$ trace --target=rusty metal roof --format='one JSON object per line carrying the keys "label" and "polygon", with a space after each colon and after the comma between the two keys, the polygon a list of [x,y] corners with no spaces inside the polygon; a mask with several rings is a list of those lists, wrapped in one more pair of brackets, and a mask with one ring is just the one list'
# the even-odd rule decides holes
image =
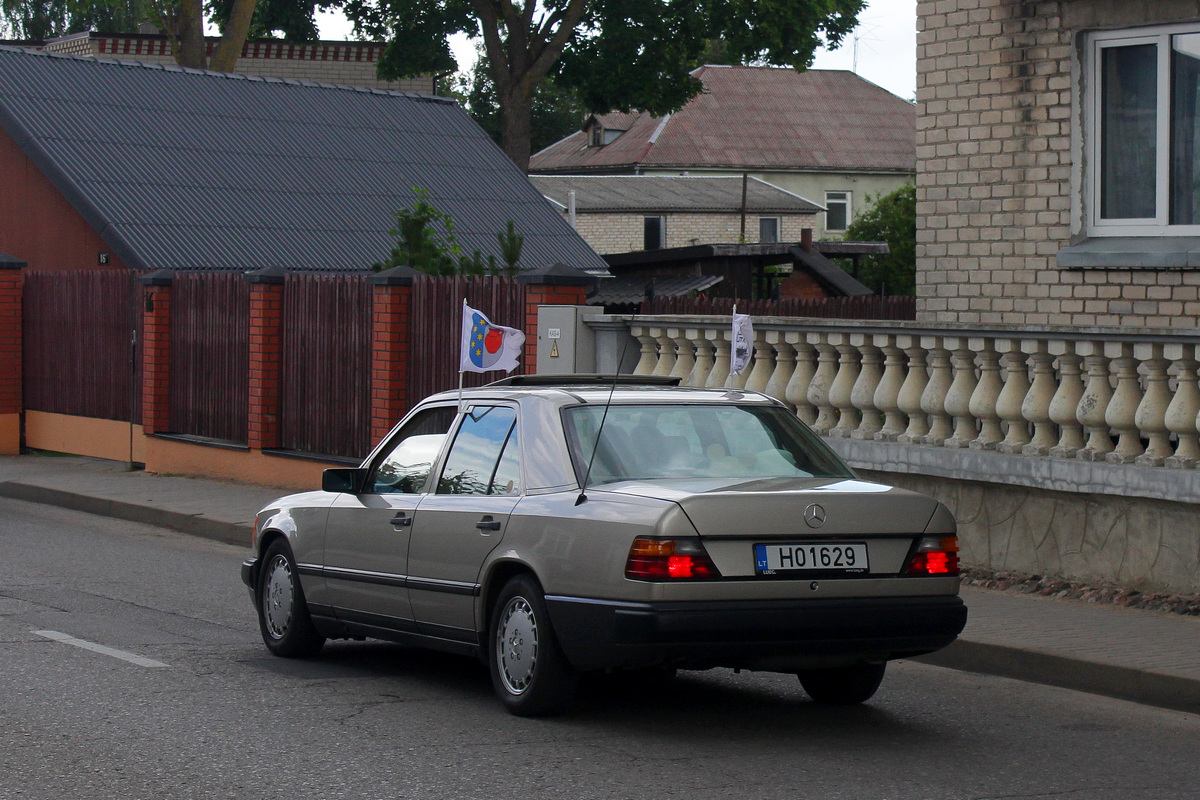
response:
{"label": "rusty metal roof", "polygon": [[[847,70],[810,70],[798,72],[790,68],[705,66],[693,72],[704,84],[704,91],[675,114],[657,119],[644,111],[631,123],[622,117],[619,122],[630,127],[610,144],[590,147],[587,135],[579,131],[533,155],[530,172],[553,174],[573,172],[621,172],[652,168],[683,169],[866,171],[909,173],[915,170],[916,106]],[[603,125],[607,115],[594,117]]]}

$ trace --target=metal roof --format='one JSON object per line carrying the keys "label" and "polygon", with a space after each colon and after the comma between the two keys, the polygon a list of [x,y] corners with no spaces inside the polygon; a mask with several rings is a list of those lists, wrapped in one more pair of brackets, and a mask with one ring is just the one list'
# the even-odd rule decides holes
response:
{"label": "metal roof", "polygon": [[656,297],[676,297],[692,291],[704,291],[725,279],[720,275],[672,276],[656,276],[638,275],[636,276],[621,276],[601,281],[595,293],[588,298],[589,305],[615,305],[639,303],[645,299],[651,286]]}
{"label": "metal roof", "polygon": [[[656,118],[643,111],[633,122],[620,119],[625,132],[605,146],[590,146],[586,132],[577,132],[533,155],[530,172],[546,174],[631,171],[635,168],[839,171],[913,173],[916,165],[916,106],[849,71],[733,66],[703,66],[692,73],[704,83],[704,91],[671,116]],[[594,117],[603,125],[607,117]]]}
{"label": "metal roof", "polygon": [[594,274],[608,274],[604,263],[464,111],[446,98],[182,69],[121,60],[76,58],[0,46],[0,123],[21,149],[127,264],[136,269],[252,269],[276,267],[298,270],[359,271],[386,257],[394,243],[395,210],[413,205],[416,186],[428,191],[430,203],[451,216],[463,251],[500,255],[497,235],[511,218],[524,238],[522,264],[530,269],[561,261]]}
{"label": "metal roof", "polygon": [[[575,191],[576,210],[586,212],[607,212],[618,211],[641,212],[680,211],[737,213],[742,205],[742,177],[697,176],[569,175],[564,176],[534,175],[529,179],[545,196],[563,207],[567,206],[570,191]],[[823,210],[818,204],[752,176],[746,183],[746,202],[748,210],[757,213],[784,213],[815,214]]]}

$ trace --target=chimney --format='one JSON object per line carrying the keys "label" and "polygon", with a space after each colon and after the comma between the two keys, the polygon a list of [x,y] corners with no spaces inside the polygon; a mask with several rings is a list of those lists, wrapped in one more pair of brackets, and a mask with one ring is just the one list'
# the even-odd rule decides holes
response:
{"label": "chimney", "polygon": [[811,253],[813,252],[813,232],[811,228],[804,228],[801,232],[801,246],[806,252]]}

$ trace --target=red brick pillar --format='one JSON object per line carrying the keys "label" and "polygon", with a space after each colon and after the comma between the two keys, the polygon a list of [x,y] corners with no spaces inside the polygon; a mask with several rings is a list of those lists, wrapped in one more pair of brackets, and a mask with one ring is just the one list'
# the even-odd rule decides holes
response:
{"label": "red brick pillar", "polygon": [[597,278],[579,269],[559,262],[551,265],[520,274],[518,279],[527,285],[525,305],[525,328],[526,338],[524,358],[525,374],[536,374],[537,370],[538,307],[542,305],[585,305],[589,288],[595,285]]}
{"label": "red brick pillar", "polygon": [[0,255],[0,455],[14,455],[20,453],[21,435],[21,416],[23,408],[22,299],[24,262],[8,256]]}
{"label": "red brick pillar", "polygon": [[415,278],[422,273],[404,266],[381,272],[369,278],[373,286],[373,346],[371,376],[371,446],[377,444],[404,415],[412,403],[408,390],[409,370],[409,350],[412,302],[412,289]]}
{"label": "red brick pillar", "polygon": [[170,428],[170,367],[171,289],[173,281],[173,271],[160,270],[144,276],[139,279],[143,286],[142,395],[142,422],[145,433],[168,432]]}
{"label": "red brick pillar", "polygon": [[279,268],[266,268],[247,274],[247,280],[251,282],[250,293],[248,410],[248,446],[253,449],[272,449],[281,447],[280,405],[283,325],[283,297],[287,272]]}

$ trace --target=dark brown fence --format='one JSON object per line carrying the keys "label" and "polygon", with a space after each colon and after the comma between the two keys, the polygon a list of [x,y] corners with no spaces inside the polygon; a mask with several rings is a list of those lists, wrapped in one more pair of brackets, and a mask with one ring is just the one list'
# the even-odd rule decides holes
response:
{"label": "dark brown fence", "polygon": [[172,291],[171,336],[170,423],[172,432],[240,443],[247,442],[248,416],[249,333],[249,284],[241,273],[181,273],[175,275]]}
{"label": "dark brown fence", "polygon": [[325,275],[289,274],[284,292],[281,393],[281,443],[284,448],[311,453],[358,458],[366,456],[370,446],[370,417],[372,306],[372,288],[363,275]]}
{"label": "dark brown fence", "polygon": [[[474,278],[442,278],[418,279],[413,286],[413,321],[410,345],[410,396],[414,402],[436,392],[456,388],[458,384],[462,311],[463,298],[470,306],[486,314],[492,323],[525,330],[525,286],[513,278],[489,276]],[[465,373],[464,386],[478,386],[502,377],[504,373]],[[523,374],[523,363],[511,374]]]}
{"label": "dark brown fence", "polygon": [[26,271],[23,304],[23,379],[24,407],[32,410],[114,420],[131,420],[139,408],[140,393],[132,387],[140,387],[140,359],[133,358],[133,333],[140,325],[140,290],[125,270],[89,270],[72,272]]}
{"label": "dark brown fence", "polygon": [[758,316],[772,316],[874,320],[915,320],[916,297],[895,297],[865,296],[859,297],[812,298],[790,298],[778,300],[756,300],[725,298],[685,297],[656,298],[642,303],[641,314],[730,315],[736,302],[738,312]]}

